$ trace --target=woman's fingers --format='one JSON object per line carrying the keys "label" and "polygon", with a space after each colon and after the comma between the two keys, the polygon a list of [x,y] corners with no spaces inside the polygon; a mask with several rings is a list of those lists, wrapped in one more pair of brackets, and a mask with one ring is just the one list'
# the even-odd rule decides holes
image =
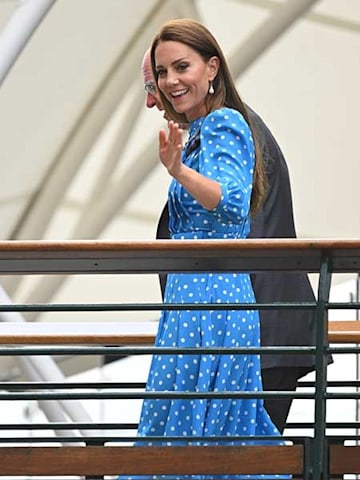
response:
{"label": "woman's fingers", "polygon": [[173,170],[181,162],[182,140],[182,130],[176,122],[170,121],[168,127],[169,129],[167,133],[164,129],[159,131],[159,153],[160,159],[163,164],[168,170],[171,175]]}
{"label": "woman's fingers", "polygon": [[177,145],[182,144],[182,130],[179,125],[179,124],[172,121],[170,121],[169,124],[169,141],[177,146]]}
{"label": "woman's fingers", "polygon": [[166,147],[167,139],[167,134],[165,130],[160,130],[159,133],[159,149],[161,150],[165,148]]}

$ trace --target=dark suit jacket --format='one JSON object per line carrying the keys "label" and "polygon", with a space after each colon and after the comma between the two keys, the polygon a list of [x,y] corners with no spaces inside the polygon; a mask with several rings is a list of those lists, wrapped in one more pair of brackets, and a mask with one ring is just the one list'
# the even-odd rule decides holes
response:
{"label": "dark suit jacket", "polygon": [[[258,139],[260,143],[268,179],[268,191],[262,209],[252,221],[249,238],[296,238],[293,212],[292,197],[288,170],[285,159],[278,144],[272,134],[263,121],[254,111],[247,106],[250,118],[256,130]],[[315,339],[315,314],[309,311],[301,310],[261,310],[260,314],[261,328],[261,346],[293,346],[314,345]],[[306,273],[261,272],[250,275],[256,299],[258,303],[281,302],[311,302],[315,300],[313,291]],[[262,368],[281,367],[301,367],[302,371],[300,376],[314,369],[315,359],[313,355],[280,354],[262,355]],[[168,224],[169,216],[168,207],[166,203],[159,221],[156,238],[165,239],[169,238]],[[166,276],[161,274],[160,279],[162,294],[164,294]]]}

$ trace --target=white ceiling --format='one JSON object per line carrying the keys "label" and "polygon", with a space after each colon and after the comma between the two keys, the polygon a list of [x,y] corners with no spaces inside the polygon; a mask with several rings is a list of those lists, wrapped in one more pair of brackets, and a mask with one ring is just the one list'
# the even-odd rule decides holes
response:
{"label": "white ceiling", "polygon": [[[179,16],[196,18],[207,25],[222,45],[238,83],[239,90],[244,100],[264,118],[277,138],[287,158],[291,176],[298,234],[302,237],[331,237],[344,238],[360,236],[360,216],[358,212],[358,181],[360,174],[358,139],[360,100],[360,0],[319,0],[280,35],[280,23],[284,12],[301,6],[306,0],[131,0],[57,0],[24,49],[0,87],[0,161],[2,176],[0,195],[0,239],[61,239],[82,238],[125,239],[150,239],[154,237],[157,219],[165,201],[168,179],[157,160],[157,133],[164,123],[158,111],[145,109],[140,67],[143,54],[157,29],[165,19]],[[140,289],[145,300],[158,299],[159,293],[156,279],[102,278],[100,288],[93,278],[34,277],[27,279],[3,278],[0,282],[12,298],[32,303],[52,301],[116,301],[125,291],[127,300],[139,301],[134,292]],[[7,29],[8,22],[24,2],[15,0],[0,0],[0,29]]]}

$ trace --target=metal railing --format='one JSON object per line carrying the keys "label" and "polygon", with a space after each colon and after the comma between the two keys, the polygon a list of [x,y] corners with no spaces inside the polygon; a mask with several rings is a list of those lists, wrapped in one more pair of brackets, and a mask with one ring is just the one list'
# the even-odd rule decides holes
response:
{"label": "metal railing", "polygon": [[[360,241],[346,240],[265,240],[213,241],[100,242],[96,241],[42,242],[0,242],[0,275],[71,274],[92,275],[102,273],[118,275],[177,272],[300,271],[319,274],[317,302],[299,303],[254,304],[257,309],[315,309],[317,322],[316,343],[314,347],[285,347],[238,348],[230,350],[235,354],[243,354],[249,352],[265,354],[283,353],[316,354],[315,384],[312,392],[248,392],[180,393],[188,398],[227,397],[238,397],[265,398],[269,396],[288,396],[314,399],[315,419],[313,430],[311,461],[307,452],[308,438],[289,438],[293,443],[301,442],[305,447],[306,461],[305,478],[311,474],[315,480],[328,478],[331,466],[329,444],[344,444],[345,440],[357,440],[356,436],[346,435],[329,436],[326,409],[328,399],[359,398],[359,393],[342,391],[338,393],[330,392],[327,377],[327,354],[358,353],[358,346],[330,346],[328,339],[328,313],[330,309],[352,310],[359,309],[359,302],[334,303],[329,301],[332,275],[340,273],[358,273],[360,269]],[[75,401],[87,399],[106,399],[173,398],[179,396],[179,392],[143,392],[143,384],[104,382],[89,383],[51,382],[6,382],[1,384],[0,400]],[[61,332],[57,341],[42,345],[29,335],[29,345],[8,342],[6,338],[1,341],[0,356],[91,355],[141,355],[154,353],[154,347],[127,345],[114,343],[110,346],[101,338],[93,342],[88,337],[83,337],[84,345],[79,345],[77,340],[69,340],[61,345]],[[109,304],[0,304],[0,312],[57,312],[158,311],[162,309],[247,309],[249,304],[193,304],[125,303],[120,302]],[[52,429],[62,431],[62,437],[31,437],[31,443],[64,442],[68,444],[77,444],[82,441],[89,445],[102,445],[109,442],[130,442],[135,438],[95,434],[97,430],[123,430],[137,427],[132,424],[95,424],[91,422],[58,422],[51,425]],[[1,430],[10,430],[14,432],[13,444],[24,442],[23,438],[15,440],[15,432],[24,429],[42,430],[49,429],[48,424],[8,424],[0,426]],[[176,353],[223,353],[228,350],[221,348],[187,349],[176,349]],[[174,348],[156,348],[156,353],[174,354]],[[88,432],[82,437],[65,433],[75,429]],[[9,437],[1,437],[0,443],[9,444]],[[340,388],[349,384],[339,382]],[[345,473],[360,473],[353,471]]]}

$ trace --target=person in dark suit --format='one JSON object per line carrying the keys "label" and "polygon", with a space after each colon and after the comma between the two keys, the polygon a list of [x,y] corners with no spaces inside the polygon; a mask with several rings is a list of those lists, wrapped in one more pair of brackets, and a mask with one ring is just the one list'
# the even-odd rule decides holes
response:
{"label": "person in dark suit", "polygon": [[[251,121],[256,133],[262,152],[268,183],[267,193],[261,210],[251,222],[250,238],[296,238],[296,233],[294,221],[291,188],[288,168],[283,154],[273,135],[259,115],[248,106],[246,106]],[[261,334],[261,346],[294,346],[315,345],[315,312],[308,310],[260,310]],[[251,279],[256,301],[260,303],[281,302],[314,302],[315,298],[307,273],[259,272],[251,275]],[[315,368],[315,357],[311,355],[289,354],[264,354],[261,358],[263,390],[286,391],[295,391],[299,379]],[[160,111],[164,111],[152,72],[149,51],[144,54],[142,66],[147,108],[157,107]],[[281,434],[284,430],[293,398],[286,398],[265,398],[265,407]],[[159,219],[156,235],[157,239],[170,239],[168,226],[169,216],[168,207],[166,203]],[[160,275],[160,283],[162,295],[164,294],[166,275]]]}

